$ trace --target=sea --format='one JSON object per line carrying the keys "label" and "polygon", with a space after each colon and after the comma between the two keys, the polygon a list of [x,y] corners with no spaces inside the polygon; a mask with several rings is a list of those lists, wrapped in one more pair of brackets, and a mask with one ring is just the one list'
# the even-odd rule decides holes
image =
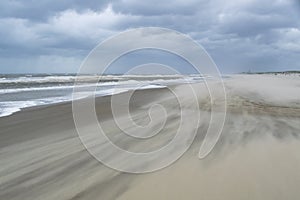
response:
{"label": "sea", "polygon": [[199,75],[101,75],[103,76],[95,75],[60,74],[0,74],[0,117],[5,117],[20,111],[25,108],[44,105],[49,105],[64,102],[72,101],[73,97],[73,91],[74,87],[82,87],[81,89],[89,88],[91,87],[96,88],[94,95],[97,96],[105,96],[125,92],[131,90],[142,90],[154,88],[160,88],[167,87],[168,85],[184,83],[194,83],[203,81],[203,77]]}

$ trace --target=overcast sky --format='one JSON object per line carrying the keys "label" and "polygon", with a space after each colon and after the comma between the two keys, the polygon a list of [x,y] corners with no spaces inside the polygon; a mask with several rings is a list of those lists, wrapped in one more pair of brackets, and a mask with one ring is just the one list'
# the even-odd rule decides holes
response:
{"label": "overcast sky", "polygon": [[300,70],[300,9],[299,2],[295,0],[232,0],[228,1],[220,0],[174,0],[170,1],[154,0],[149,1],[135,0],[100,1],[96,0],[39,0],[0,0],[0,73],[27,73],[76,72],[82,61],[92,48],[108,37],[131,28],[150,26],[155,26],[173,29],[189,35],[206,49],[223,73],[232,73],[250,70],[254,71]]}

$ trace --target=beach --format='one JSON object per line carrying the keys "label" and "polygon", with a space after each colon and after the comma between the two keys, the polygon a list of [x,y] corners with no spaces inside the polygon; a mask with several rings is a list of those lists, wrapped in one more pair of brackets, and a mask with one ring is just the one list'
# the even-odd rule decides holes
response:
{"label": "beach", "polygon": [[[116,199],[120,200],[149,199],[238,199],[263,199],[280,199],[298,200],[300,196],[299,188],[300,184],[300,139],[300,79],[299,74],[283,75],[266,74],[254,75],[233,75],[224,80],[227,97],[226,103],[227,107],[226,119],[221,136],[213,150],[205,159],[198,159],[199,150],[209,124],[210,114],[210,99],[204,83],[194,83],[193,87],[199,92],[199,105],[201,116],[199,127],[188,127],[187,132],[197,130],[196,138],[186,153],[172,165],[155,172],[143,174],[133,174],[120,172],[109,168],[98,161],[86,150],[77,133],[72,114],[72,103],[64,102],[53,105],[25,108],[11,115],[0,118],[0,199],[18,200],[49,199],[63,200],[72,199],[99,199],[103,200]],[[111,96],[97,97],[95,105],[98,118],[103,128],[115,144],[127,150],[134,151],[154,150],[166,144],[174,136],[174,132],[178,127],[180,117],[176,99],[167,88],[150,88],[136,91],[131,99],[130,110],[135,121],[142,125],[148,122],[147,111],[154,104],[160,104],[164,106],[167,112],[167,119],[165,128],[159,134],[150,140],[139,143],[134,139],[120,140],[121,131],[114,121],[110,106]],[[178,95],[185,96],[186,84],[172,85]],[[86,122],[85,127],[86,131],[92,130],[96,124]],[[122,100],[126,92],[113,95],[117,99]],[[190,98],[185,98],[186,106],[182,109],[193,109],[188,106]]]}

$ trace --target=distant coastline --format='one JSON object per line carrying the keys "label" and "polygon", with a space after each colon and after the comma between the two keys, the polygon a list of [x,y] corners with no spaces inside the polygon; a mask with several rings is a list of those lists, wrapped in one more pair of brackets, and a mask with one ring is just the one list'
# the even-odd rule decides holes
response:
{"label": "distant coastline", "polygon": [[240,73],[242,74],[275,74],[273,75],[282,74],[284,75],[289,74],[300,74],[300,71],[295,70],[292,70],[288,71],[278,71],[262,72],[250,72],[252,71],[245,72]]}

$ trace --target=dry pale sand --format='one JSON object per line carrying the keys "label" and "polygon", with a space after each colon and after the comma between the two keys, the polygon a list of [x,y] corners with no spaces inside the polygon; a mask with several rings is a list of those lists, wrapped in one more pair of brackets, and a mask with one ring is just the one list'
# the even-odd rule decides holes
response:
{"label": "dry pale sand", "polygon": [[[198,152],[210,119],[210,108],[208,95],[204,84],[199,84],[194,86],[199,92],[199,103],[201,110],[201,122],[199,127],[190,127],[185,131],[199,130],[196,138],[190,149],[177,161],[172,165],[160,171],[139,175],[123,173],[110,169],[101,164],[89,154],[81,143],[75,130],[70,103],[24,110],[11,116],[0,119],[0,199],[10,200],[19,199],[26,200],[41,199],[45,200],[50,199],[126,199],[130,200],[139,199],[239,199],[273,199],[300,199],[300,142],[299,138],[300,130],[300,76],[246,75],[237,75],[225,80],[228,110],[225,125],[220,139],[210,155],[202,160],[197,159]],[[139,124],[146,124],[149,120],[146,112],[153,103],[159,103],[164,106],[167,112],[167,123],[161,133],[150,140],[141,142],[119,136],[122,134],[112,119],[110,107],[110,97],[98,98],[96,104],[99,120],[113,142],[125,149],[138,152],[148,150],[153,150],[165,144],[172,138],[174,132],[178,127],[180,117],[178,113],[177,102],[173,95],[166,89],[137,91],[133,96],[130,107],[133,119]],[[186,105],[183,110],[194,109],[187,105],[190,97],[185,95],[185,85],[175,87],[177,94],[185,97]],[[91,130],[95,124],[87,122],[85,126],[87,131]],[[123,94],[115,96],[122,101]],[[112,155],[113,160],[118,155]]]}

